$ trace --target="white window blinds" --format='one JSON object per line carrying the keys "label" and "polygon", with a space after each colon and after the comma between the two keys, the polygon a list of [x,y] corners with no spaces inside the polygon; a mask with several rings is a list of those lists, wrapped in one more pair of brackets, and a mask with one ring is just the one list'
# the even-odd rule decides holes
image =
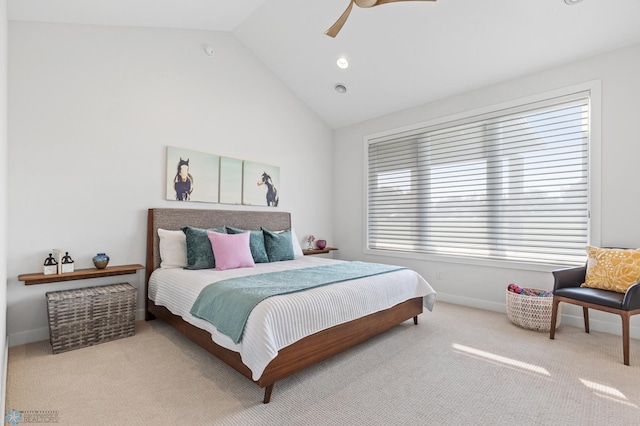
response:
{"label": "white window blinds", "polygon": [[588,232],[588,177],[589,101],[588,92],[493,112],[431,127],[375,138],[368,140],[367,218],[367,248],[378,250],[463,256],[521,262],[571,265],[584,263]]}

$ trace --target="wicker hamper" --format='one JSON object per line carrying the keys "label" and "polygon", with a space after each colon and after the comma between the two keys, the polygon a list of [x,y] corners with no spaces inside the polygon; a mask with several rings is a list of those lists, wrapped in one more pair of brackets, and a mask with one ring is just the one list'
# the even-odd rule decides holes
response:
{"label": "wicker hamper", "polygon": [[[531,296],[517,293],[506,290],[506,306],[508,318],[515,324],[524,328],[539,331],[549,331],[551,319],[553,297],[545,296]],[[561,319],[561,306],[559,306],[556,327],[560,325]]]}
{"label": "wicker hamper", "polygon": [[46,293],[47,306],[51,346],[54,354],[134,335],[136,302],[136,289],[128,283],[117,284],[51,292]]}

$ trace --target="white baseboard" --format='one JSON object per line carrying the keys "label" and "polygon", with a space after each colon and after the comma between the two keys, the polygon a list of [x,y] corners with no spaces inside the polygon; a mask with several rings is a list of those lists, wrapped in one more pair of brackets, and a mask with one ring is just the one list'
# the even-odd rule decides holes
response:
{"label": "white baseboard", "polygon": [[9,340],[9,345],[10,347],[31,343],[49,339],[49,331],[47,327],[35,329],[14,333],[9,334],[8,338]]}
{"label": "white baseboard", "polygon": [[[612,322],[592,318],[590,313],[589,324],[590,331],[598,331],[621,336],[622,334],[622,327],[619,315],[612,314],[611,318],[616,321]],[[562,318],[562,324],[572,326],[583,329],[584,327],[584,321],[582,316],[567,315],[563,313]],[[636,339],[640,339],[640,327],[634,327],[633,324],[630,328],[630,337]]]}
{"label": "white baseboard", "polygon": [[[481,309],[503,313],[506,315],[506,304],[448,294],[438,293],[437,300],[449,303]],[[589,322],[590,330],[603,332],[616,335],[622,335],[622,329],[619,316],[614,314],[610,314],[611,321],[602,320],[598,318],[594,318],[595,315],[590,315]],[[565,303],[560,305],[563,310],[561,324],[582,328],[585,326],[580,307],[569,306]],[[640,339],[640,327],[630,325],[630,338]],[[576,310],[577,314],[570,311]]]}
{"label": "white baseboard", "polygon": [[[49,331],[48,327],[44,327],[15,333],[11,333],[8,337],[9,346],[12,346],[10,347],[26,344],[45,340],[49,340]],[[145,316],[145,309],[138,309],[136,312],[136,320],[144,320]]]}
{"label": "white baseboard", "polygon": [[506,306],[504,303],[500,303],[466,297],[443,293],[437,292],[437,300],[449,303],[497,312],[506,313]]}

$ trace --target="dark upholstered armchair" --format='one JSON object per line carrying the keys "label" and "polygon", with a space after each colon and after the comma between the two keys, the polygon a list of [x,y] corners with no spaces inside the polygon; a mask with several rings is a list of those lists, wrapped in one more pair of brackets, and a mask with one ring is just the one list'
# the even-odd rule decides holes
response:
{"label": "dark upholstered armchair", "polygon": [[630,316],[640,313],[640,282],[635,283],[624,293],[585,287],[579,287],[585,282],[586,266],[582,267],[570,268],[553,271],[555,281],[553,292],[553,303],[550,334],[550,339],[554,339],[555,334],[558,306],[560,302],[569,303],[582,306],[584,318],[585,332],[589,334],[589,319],[588,312],[589,308],[612,313],[620,315],[622,320],[622,329],[624,364],[629,365]]}

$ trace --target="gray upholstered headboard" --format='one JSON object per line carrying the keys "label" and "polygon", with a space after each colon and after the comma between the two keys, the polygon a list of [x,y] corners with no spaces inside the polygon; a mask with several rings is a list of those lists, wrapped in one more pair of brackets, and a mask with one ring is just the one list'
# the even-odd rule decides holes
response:
{"label": "gray upholstered headboard", "polygon": [[222,226],[229,226],[243,229],[258,230],[262,227],[272,230],[286,229],[291,227],[291,216],[289,212],[273,211],[246,211],[199,209],[155,208],[148,211],[146,271],[146,283],[153,271],[160,266],[159,241],[157,229],[178,230],[185,226],[190,226],[207,229]]}

